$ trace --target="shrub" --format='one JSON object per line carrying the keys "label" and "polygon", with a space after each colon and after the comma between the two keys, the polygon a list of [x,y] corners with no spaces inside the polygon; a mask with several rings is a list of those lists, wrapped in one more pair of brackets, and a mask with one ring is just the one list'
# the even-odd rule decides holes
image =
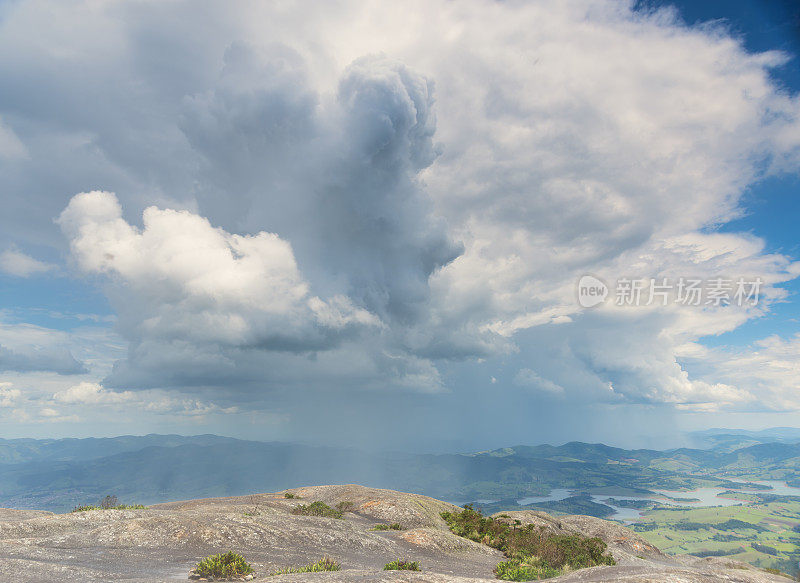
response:
{"label": "shrub", "polygon": [[497,567],[506,574],[511,573],[515,576],[526,576],[533,573],[539,577],[542,573],[561,570],[567,567],[575,569],[601,565],[612,565],[616,563],[610,555],[605,553],[607,546],[599,537],[587,537],[578,534],[570,535],[561,535],[549,534],[543,528],[536,529],[533,524],[522,527],[516,525],[512,526],[502,521],[484,516],[470,505],[466,505],[462,511],[453,513],[447,512],[441,514],[452,532],[458,535],[487,545],[502,551],[510,560]]}
{"label": "shrub", "polygon": [[228,579],[253,573],[252,567],[246,562],[242,556],[231,551],[222,554],[210,555],[197,564],[193,571],[196,577]]}
{"label": "shrub", "polygon": [[341,501],[336,505],[336,509],[343,513],[346,512],[352,512],[356,505],[351,501]]}
{"label": "shrub", "polygon": [[340,519],[343,517],[343,512],[337,509],[333,509],[323,502],[319,501],[315,501],[307,505],[300,505],[292,509],[292,514],[311,516],[330,517]]}
{"label": "shrub", "polygon": [[369,530],[378,531],[398,530],[403,530],[403,527],[398,523],[393,523],[388,525],[386,524],[377,524]]}
{"label": "shrub", "polygon": [[116,506],[105,508],[101,506],[87,505],[80,505],[73,508],[71,512],[83,512],[93,510],[107,510],[111,509],[116,510],[137,510],[147,508],[143,505],[139,504],[133,505],[129,505],[121,504]]}
{"label": "shrub", "polygon": [[99,506],[103,509],[111,509],[115,508],[119,506],[119,502],[116,496],[112,495],[106,495],[101,501]]}
{"label": "shrub", "polygon": [[334,571],[342,570],[339,564],[331,558],[326,557],[316,562],[298,567],[285,567],[271,574],[272,575],[315,572]]}
{"label": "shrub", "polygon": [[384,566],[383,570],[398,570],[417,571],[421,570],[417,561],[407,561],[398,559],[388,563]]}
{"label": "shrub", "polygon": [[506,581],[534,581],[557,576],[562,574],[562,570],[553,568],[543,563],[537,563],[533,561],[525,562],[518,559],[501,562],[495,567],[494,572],[497,578]]}
{"label": "shrub", "polygon": [[284,498],[289,499],[300,499],[302,498],[298,495],[291,492],[288,492],[284,493]]}

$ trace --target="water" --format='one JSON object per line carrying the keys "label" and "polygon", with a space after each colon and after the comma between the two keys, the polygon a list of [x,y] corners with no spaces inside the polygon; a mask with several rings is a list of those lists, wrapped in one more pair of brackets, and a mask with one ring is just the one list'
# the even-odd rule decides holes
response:
{"label": "water", "polygon": [[689,502],[666,500],[655,498],[650,498],[663,503],[681,506],[698,507],[727,506],[742,505],[742,501],[718,496],[729,489],[723,488],[705,487],[689,491],[654,490],[659,494],[669,497],[676,498],[692,498],[700,500],[695,502]]}
{"label": "water", "polygon": [[772,487],[772,490],[758,491],[767,494],[771,494],[789,496],[800,496],[800,487],[789,486],[786,482],[770,480],[765,481],[754,481],[754,483]]}
{"label": "water", "polygon": [[572,490],[561,488],[553,488],[548,496],[531,496],[522,498],[517,501],[517,504],[524,505],[541,502],[557,501],[565,499],[572,495]]}
{"label": "water", "polygon": [[[649,500],[661,503],[679,506],[700,507],[725,506],[742,505],[742,501],[717,496],[727,490],[722,488],[713,488],[709,487],[690,491],[680,491],[656,490],[656,495],[628,496],[598,495],[591,495],[591,500],[596,503],[604,504],[612,508],[614,512],[608,519],[622,521],[628,523],[638,520],[642,517],[644,511],[633,508],[619,506],[609,503],[609,499],[624,500]],[[542,502],[562,500],[576,494],[571,489],[555,488],[546,496],[532,496],[523,498],[517,501],[520,505]],[[693,498],[699,500],[695,502],[680,502],[669,500],[668,497],[677,498]],[[794,490],[799,490],[782,484],[787,488]]]}
{"label": "water", "polygon": [[[608,499],[625,500],[649,500],[664,504],[696,508],[720,506],[725,507],[746,504],[742,501],[718,496],[729,489],[725,488],[705,487],[689,491],[655,490],[656,495],[631,496],[591,495],[592,501],[609,506],[615,511],[608,519],[621,521],[627,523],[634,522],[642,518],[644,512],[634,508],[622,507],[608,503]],[[520,505],[563,500],[579,492],[562,488],[553,488],[548,496],[532,496],[521,498],[516,502]],[[771,486],[772,490],[765,490],[760,492],[781,495],[800,496],[800,487],[787,486],[786,482],[776,481],[757,481],[756,483]],[[673,501],[668,498],[698,499],[694,502]]]}

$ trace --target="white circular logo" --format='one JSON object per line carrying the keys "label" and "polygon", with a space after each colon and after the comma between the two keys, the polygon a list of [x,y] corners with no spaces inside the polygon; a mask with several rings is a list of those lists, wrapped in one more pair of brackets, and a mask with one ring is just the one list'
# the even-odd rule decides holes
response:
{"label": "white circular logo", "polygon": [[608,294],[608,287],[602,280],[590,275],[583,275],[578,282],[578,303],[585,308],[590,308],[598,305],[604,302]]}

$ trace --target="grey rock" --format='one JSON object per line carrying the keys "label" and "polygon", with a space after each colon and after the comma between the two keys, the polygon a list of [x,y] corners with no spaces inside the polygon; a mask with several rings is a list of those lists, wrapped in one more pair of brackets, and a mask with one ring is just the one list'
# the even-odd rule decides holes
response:
{"label": "grey rock", "polygon": [[[0,580],[4,583],[80,583],[118,581],[129,583],[160,583],[189,580],[190,571],[199,560],[210,554],[233,550],[242,554],[255,570],[253,581],[350,583],[354,582],[485,583],[495,581],[492,570],[504,557],[498,551],[451,534],[438,513],[456,508],[445,502],[418,495],[351,485],[292,488],[302,499],[285,499],[282,493],[184,501],[156,505],[143,510],[99,510],[61,515],[0,509]],[[506,513],[514,520],[540,525],[556,533],[578,533],[604,538],[619,565],[579,570],[551,580],[555,583],[585,582],[664,583],[785,583],[787,579],[723,558],[668,557],[619,524],[585,516],[553,517],[542,512],[520,511]],[[291,515],[293,507],[318,500],[334,507],[339,502],[352,502],[352,510],[341,519]],[[339,572],[268,576],[280,567],[304,565],[331,556],[343,566]],[[398,558],[420,561],[422,573],[382,571],[383,564]],[[370,531],[375,524],[397,522],[404,526],[402,531]]]}

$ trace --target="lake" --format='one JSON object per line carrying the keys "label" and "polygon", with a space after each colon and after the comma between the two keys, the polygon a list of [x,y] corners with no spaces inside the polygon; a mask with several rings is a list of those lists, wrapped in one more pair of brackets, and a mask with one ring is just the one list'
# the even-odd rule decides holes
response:
{"label": "lake", "polygon": [[[642,516],[643,512],[633,508],[622,507],[607,503],[608,499],[625,500],[650,500],[665,504],[692,507],[708,507],[719,506],[724,507],[744,504],[744,502],[718,496],[728,488],[706,487],[690,491],[655,490],[656,495],[648,496],[625,496],[595,495],[591,496],[592,501],[610,506],[615,512],[608,519],[622,521],[628,523],[639,520]],[[518,499],[517,504],[524,505],[534,503],[563,500],[573,495],[578,491],[562,488],[555,488],[546,496],[531,496]],[[800,487],[792,487],[781,481],[757,481],[758,484],[770,486],[771,490],[757,491],[770,494],[800,496]],[[676,502],[668,498],[696,498],[698,502]],[[740,491],[755,491],[743,489]]]}

